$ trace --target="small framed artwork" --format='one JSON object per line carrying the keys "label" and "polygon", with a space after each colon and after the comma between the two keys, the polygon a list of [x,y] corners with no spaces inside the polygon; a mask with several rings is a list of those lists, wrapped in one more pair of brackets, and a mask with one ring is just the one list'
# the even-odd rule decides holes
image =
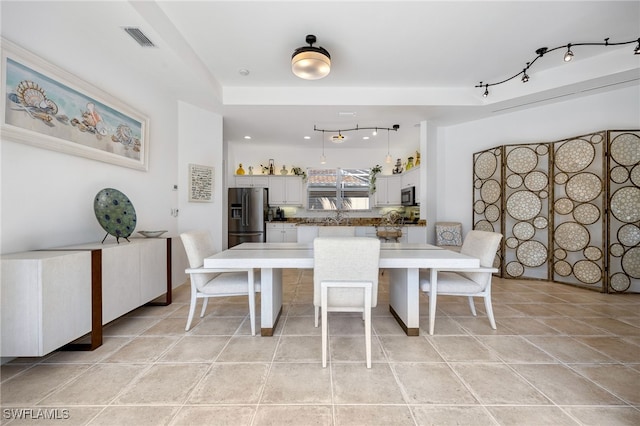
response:
{"label": "small framed artwork", "polygon": [[188,200],[190,202],[213,202],[213,187],[214,171],[213,167],[193,164],[189,164],[189,182],[188,193],[189,191]]}
{"label": "small framed artwork", "polygon": [[2,38],[0,42],[2,48],[1,117],[0,125],[4,138],[17,142],[139,170],[148,170],[149,147],[148,132],[148,119],[115,97],[44,60],[36,55]]}

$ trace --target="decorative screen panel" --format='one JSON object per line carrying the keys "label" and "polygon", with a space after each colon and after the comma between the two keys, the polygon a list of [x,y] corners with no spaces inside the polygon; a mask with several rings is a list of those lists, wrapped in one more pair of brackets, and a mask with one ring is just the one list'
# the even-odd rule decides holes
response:
{"label": "decorative screen panel", "polygon": [[503,219],[504,223],[504,276],[508,278],[524,277],[529,278],[548,279],[549,237],[549,155],[549,144],[532,144],[530,145],[514,145],[504,146],[505,166],[503,171],[504,183],[504,196],[505,202]]}
{"label": "decorative screen panel", "polygon": [[576,138],[553,143],[554,155],[553,173],[554,187],[554,216],[552,277],[554,281],[579,285],[602,290],[605,266],[604,245],[605,180],[603,170],[606,133],[600,132]]}
{"label": "decorative screen panel", "polygon": [[640,132],[627,131],[629,132],[611,131],[608,134],[608,145],[609,158],[608,169],[609,175],[608,190],[609,198],[608,255],[609,270],[608,275],[609,292],[640,292]]}
{"label": "decorative screen panel", "polygon": [[550,279],[557,282],[575,285],[605,292],[640,292],[640,130],[625,131],[604,131],[550,143],[511,145],[496,147],[473,154],[473,229],[501,232],[504,236],[504,242],[493,265],[501,270],[500,277],[516,278]]}
{"label": "decorative screen panel", "polygon": [[[473,158],[474,168],[473,179],[474,191],[473,216],[473,229],[502,233],[502,167],[503,147],[498,147],[481,152],[475,153]],[[500,250],[494,259],[494,266],[501,269],[502,259],[502,254]]]}

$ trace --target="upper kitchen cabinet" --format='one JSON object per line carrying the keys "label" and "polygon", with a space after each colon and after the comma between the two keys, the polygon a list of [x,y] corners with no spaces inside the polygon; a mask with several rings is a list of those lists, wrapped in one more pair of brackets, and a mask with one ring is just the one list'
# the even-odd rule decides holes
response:
{"label": "upper kitchen cabinet", "polygon": [[390,176],[378,176],[376,180],[375,205],[378,206],[397,206],[401,205],[401,179],[400,175],[392,175]]}
{"label": "upper kitchen cabinet", "polygon": [[241,176],[235,176],[235,187],[263,187],[265,188],[269,187],[269,177],[264,175],[245,175]]}
{"label": "upper kitchen cabinet", "polygon": [[278,206],[289,205],[299,206],[303,205],[303,187],[302,178],[298,176],[271,176],[268,178],[269,198],[269,204]]}
{"label": "upper kitchen cabinet", "polygon": [[417,198],[420,191],[419,192],[420,180],[420,167],[414,167],[402,174],[401,181],[402,188],[410,187],[412,186],[416,188],[415,191]]}

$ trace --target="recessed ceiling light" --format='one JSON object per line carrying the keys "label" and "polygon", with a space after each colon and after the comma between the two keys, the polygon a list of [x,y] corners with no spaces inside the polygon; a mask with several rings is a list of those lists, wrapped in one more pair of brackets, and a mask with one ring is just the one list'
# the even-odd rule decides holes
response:
{"label": "recessed ceiling light", "polygon": [[338,115],[341,116],[349,116],[353,117],[356,116],[356,112],[339,112]]}
{"label": "recessed ceiling light", "polygon": [[249,75],[250,73],[251,72],[247,69],[239,69],[239,71],[238,71],[240,75],[245,76]]}
{"label": "recessed ceiling light", "polygon": [[369,136],[365,136],[364,135],[363,140],[368,140],[369,138]]}
{"label": "recessed ceiling light", "polygon": [[251,139],[251,136],[247,136],[249,135],[245,136],[244,135],[244,139],[249,140]]}
{"label": "recessed ceiling light", "polygon": [[309,136],[304,136],[304,139],[307,140],[311,139],[311,137]]}

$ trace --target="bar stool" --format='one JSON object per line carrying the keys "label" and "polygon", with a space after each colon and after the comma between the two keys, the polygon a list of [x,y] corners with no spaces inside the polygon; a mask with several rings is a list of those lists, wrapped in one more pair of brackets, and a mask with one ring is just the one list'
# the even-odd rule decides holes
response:
{"label": "bar stool", "polygon": [[435,224],[436,234],[436,245],[441,247],[447,249],[459,252],[462,245],[462,224],[459,222],[438,222]]}

